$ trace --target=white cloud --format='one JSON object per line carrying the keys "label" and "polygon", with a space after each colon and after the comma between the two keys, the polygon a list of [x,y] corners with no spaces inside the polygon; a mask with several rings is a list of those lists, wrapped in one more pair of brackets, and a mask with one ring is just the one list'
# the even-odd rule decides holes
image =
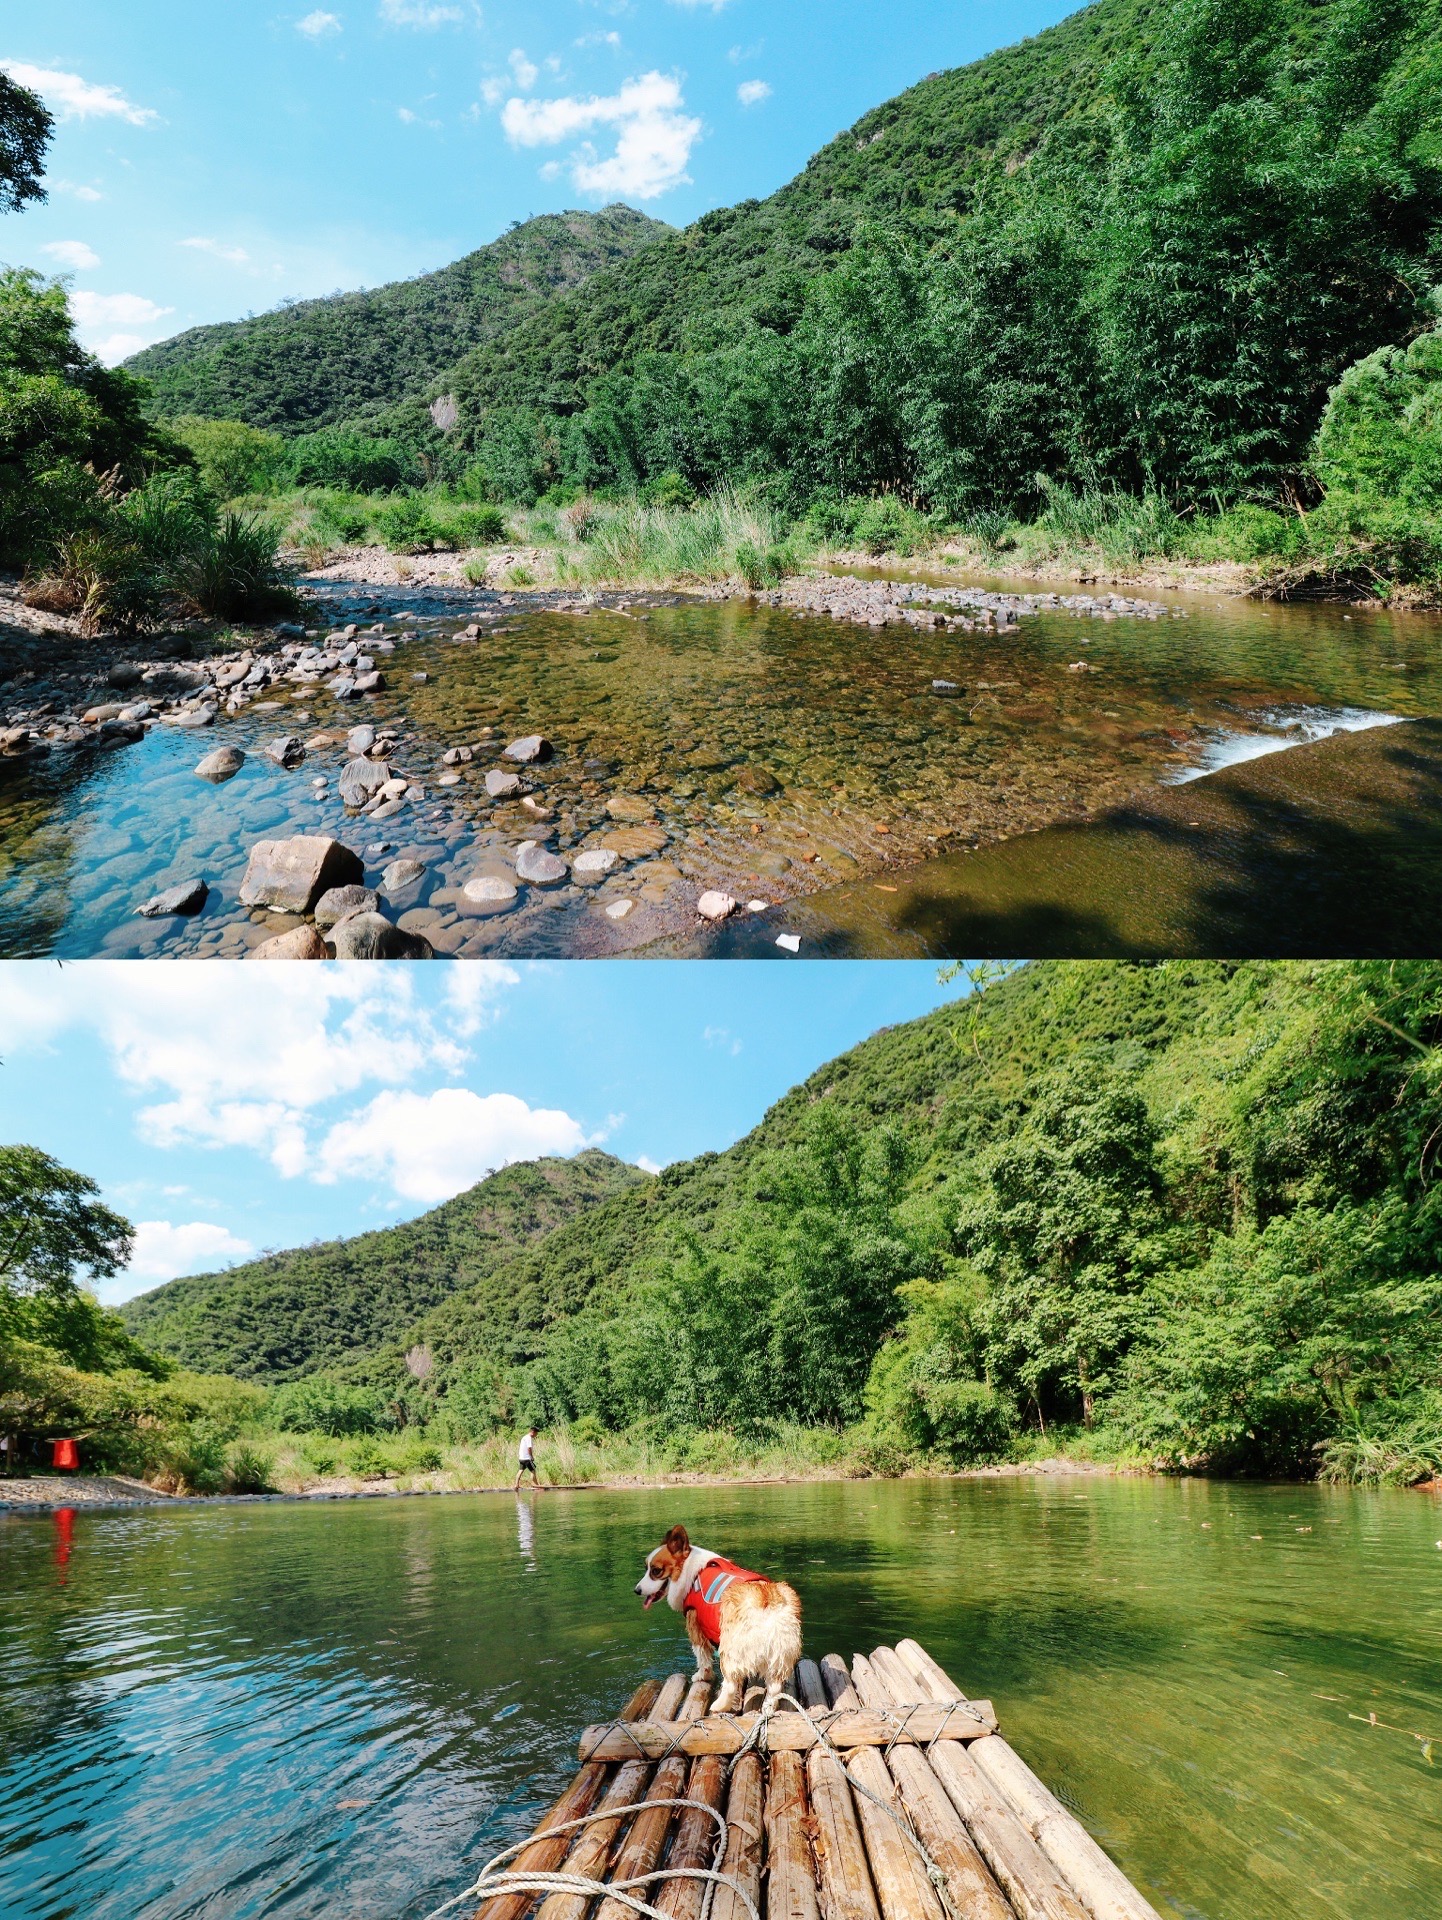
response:
{"label": "white cloud", "polygon": [[579,48],[603,45],[618,50],[622,44],[621,35],[615,30],[598,30],[576,38],[574,44]]}
{"label": "white cloud", "polygon": [[381,0],[379,15],[386,24],[430,28],[463,19],[460,7],[442,4],[433,4],[431,0]]}
{"label": "white cloud", "polygon": [[314,40],[340,33],[343,29],[340,17],[333,13],[317,9],[296,22],[296,31]]}
{"label": "white cloud", "polygon": [[535,64],[529,60],[523,49],[514,48],[509,57],[509,63],[517,84],[522,91],[528,91],[534,87],[540,71]]}
{"label": "white cloud", "polygon": [[405,124],[415,123],[418,117],[410,108],[401,107],[397,109],[397,117]]}
{"label": "white cloud", "polygon": [[100,258],[89,245],[81,241],[56,241],[43,244],[40,250],[71,270],[81,271],[100,267]]}
{"label": "white cloud", "polygon": [[232,264],[249,263],[250,256],[244,248],[224,244],[213,237],[195,236],[184,239],[179,243],[184,247],[204,253]]}
{"label": "white cloud", "polygon": [[772,89],[768,82],[758,79],[752,79],[741,83],[737,90],[737,97],[742,106],[749,107],[757,104],[771,97]]}
{"label": "white cloud", "polygon": [[135,106],[116,87],[88,82],[78,75],[54,69],[42,68],[16,61],[2,61],[0,65],[19,84],[38,94],[61,120],[107,117],[119,117],[135,125],[145,125],[159,118],[153,110]]}
{"label": "white cloud", "polygon": [[334,1149],[315,1149],[316,1108],[368,1088],[402,1088],[426,1069],[455,1073],[469,1057],[461,1041],[497,1015],[497,1001],[520,977],[503,963],[473,962],[451,971],[444,1012],[437,1017],[418,1004],[411,979],[399,970],[362,967],[159,969],[148,963],[90,962],[84,970],[35,968],[40,978],[15,984],[8,976],[0,1013],[0,1051],[45,1044],[65,1027],[87,1027],[99,1034],[119,1080],[134,1092],[155,1098],[137,1116],[137,1133],[154,1147],[244,1148],[265,1156],[281,1177],[334,1177]]}
{"label": "white cloud", "polygon": [[103,325],[146,325],[154,323],[172,312],[173,308],[160,306],[145,297],[128,293],[105,295],[86,290],[70,292],[69,303],[77,324],[84,327]]}
{"label": "white cloud", "polygon": [[[136,1223],[133,1257],[123,1279],[151,1285],[241,1258],[253,1252],[253,1245],[218,1224],[198,1221],[180,1224],[163,1221],[143,1221]],[[130,1286],[120,1297],[128,1297],[139,1288]]]}
{"label": "white cloud", "polygon": [[684,100],[678,78],[654,71],[627,81],[615,95],[533,101],[511,97],[501,113],[503,130],[514,145],[526,147],[556,145],[603,125],[617,128],[616,151],[601,158],[587,140],[570,157],[572,179],[580,190],[606,197],[649,199],[690,180],[685,167],[703,126],[699,119],[683,114]]}
{"label": "white cloud", "polygon": [[703,1030],[703,1042],[708,1046],[724,1050],[734,1057],[739,1055],[743,1049],[743,1041],[726,1028],[707,1025]]}
{"label": "white cloud", "polygon": [[134,294],[105,295],[86,290],[72,290],[67,298],[83,345],[105,363],[114,364],[146,345],[154,338],[158,323],[175,310]]}
{"label": "white cloud", "polygon": [[148,335],[119,332],[95,337],[86,342],[87,348],[103,365],[116,366],[152,342]]}
{"label": "white cloud", "polygon": [[377,1095],[357,1117],[334,1125],[318,1149],[318,1179],[329,1182],[343,1177],[386,1179],[399,1195],[424,1203],[437,1203],[471,1186],[498,1167],[543,1155],[571,1155],[590,1143],[580,1124],[563,1110],[533,1109],[517,1096],[501,1092],[482,1096],[463,1088],[444,1088],[428,1095],[390,1090]]}
{"label": "white cloud", "polygon": [[670,0],[671,4],[679,6],[689,10],[698,10],[705,8],[719,14],[729,4],[731,0]]}
{"label": "white cloud", "polygon": [[87,204],[100,203],[104,198],[104,194],[88,184],[57,181],[54,185],[54,191],[65,194]]}
{"label": "white cloud", "polygon": [[663,1169],[661,1164],[650,1157],[645,1155],[639,1155],[634,1164],[644,1171],[653,1175],[658,1175]]}

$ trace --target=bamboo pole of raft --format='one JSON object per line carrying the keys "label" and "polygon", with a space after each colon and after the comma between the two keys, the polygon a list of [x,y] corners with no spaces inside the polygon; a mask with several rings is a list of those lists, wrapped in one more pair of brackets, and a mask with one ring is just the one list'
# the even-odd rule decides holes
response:
{"label": "bamboo pole of raft", "polygon": [[[950,1799],[927,1754],[917,1748],[897,1746],[887,1754],[887,1764],[918,1835],[945,1875],[953,1906],[970,1920],[1012,1920],[1013,1910],[1024,1920],[1088,1920],[1081,1910],[1056,1914],[1015,1905],[1014,1893],[1011,1906],[997,1883],[992,1862]],[[870,1662],[858,1655],[853,1662],[853,1683],[864,1704],[876,1707],[907,1706],[918,1690],[897,1663],[900,1685],[884,1667],[881,1648]],[[1035,1852],[1039,1852],[1018,1824],[1018,1833]]]}
{"label": "bamboo pole of raft", "polygon": [[[675,1831],[668,1863],[671,1867],[704,1868],[711,1866],[719,1830],[715,1822],[696,1809],[682,1810]],[[671,1920],[699,1920],[708,1884],[695,1879],[668,1880],[653,1897],[653,1903]],[[725,1762],[721,1756],[704,1756],[691,1762],[685,1790],[686,1797],[720,1809],[725,1785]]]}
{"label": "bamboo pole of raft", "polygon": [[[853,1795],[874,1886],[884,1920],[944,1920],[940,1899],[929,1879],[919,1854],[902,1829],[908,1820],[879,1749],[861,1746],[847,1756],[846,1769],[851,1779],[895,1811],[895,1820],[863,1792]],[[840,1655],[826,1655],[820,1664],[822,1680],[832,1707],[857,1712],[861,1704]]]}
{"label": "bamboo pole of raft", "polygon": [[[658,1865],[675,1809],[664,1805],[636,1815],[627,1838],[610,1866],[609,1878],[619,1881],[636,1878],[649,1872]],[[663,1801],[683,1795],[691,1763],[684,1756],[674,1755],[657,1766],[646,1799],[650,1801]],[[693,1679],[677,1716],[682,1721],[695,1719],[704,1714],[713,1690],[709,1679]],[[613,1900],[605,1900],[598,1909],[597,1920],[631,1920],[632,1911]]]}
{"label": "bamboo pole of raft", "polygon": [[805,1767],[801,1755],[791,1752],[771,1755],[769,1760],[765,1815],[767,1847],[766,1920],[819,1920],[816,1886],[816,1873],[809,1836]]}
{"label": "bamboo pole of raft", "polygon": [[[584,1765],[538,1826],[534,1840],[505,1870],[516,1873],[538,1873],[555,1871],[569,1852],[576,1836],[574,1831],[548,1837],[548,1830],[589,1814],[608,1776],[606,1764],[597,1762]],[[473,1920],[521,1920],[536,1898],[527,1892],[494,1896],[478,1910]],[[635,1722],[650,1711],[660,1694],[660,1682],[650,1679],[641,1684],[618,1716],[622,1721]]]}
{"label": "bamboo pole of raft", "polygon": [[[618,1813],[614,1818],[597,1820],[577,1831],[560,1871],[596,1879],[602,1877],[612,1846],[626,1817]],[[649,1758],[631,1758],[618,1767],[595,1811],[603,1812],[628,1806],[642,1799],[653,1765]],[[639,1727],[675,1716],[688,1686],[684,1675],[672,1675],[662,1686],[647,1716],[635,1723]],[[590,1903],[589,1895],[552,1893],[539,1907],[537,1920],[582,1920]]]}
{"label": "bamboo pole of raft", "polygon": [[[659,1721],[653,1715],[633,1728],[617,1729],[610,1723],[584,1728],[577,1751],[582,1761],[617,1761],[640,1757],[660,1761],[677,1749],[692,1758],[708,1753],[732,1754],[740,1750],[754,1727],[754,1713],[744,1711],[738,1717],[709,1715],[695,1722]],[[900,1731],[893,1716],[861,1706],[819,1721],[831,1743],[841,1749],[929,1743],[935,1740],[974,1740],[994,1734],[996,1722],[990,1701],[973,1701],[964,1703],[925,1703],[908,1715],[905,1729]],[[767,1725],[766,1745],[769,1752],[805,1752],[820,1743],[816,1729],[804,1715],[782,1710],[772,1715]]]}
{"label": "bamboo pole of raft", "polygon": [[[1003,1913],[1013,1910],[1020,1920],[1092,1920],[1086,1908],[1013,1811],[984,1784],[973,1760],[954,1741],[933,1746],[928,1757],[916,1749],[895,1749],[888,1758],[908,1809],[935,1859],[947,1866],[939,1850],[961,1835],[963,1856],[990,1870],[985,1877],[992,1897]],[[870,1662],[858,1655],[852,1666],[860,1697],[869,1704],[906,1703],[919,1691],[917,1684],[890,1649],[878,1649]],[[929,1827],[935,1822],[936,1842]],[[960,1769],[951,1765],[960,1756]]]}
{"label": "bamboo pole of raft", "polygon": [[[761,1757],[753,1750],[737,1759],[732,1768],[726,1809],[727,1843],[720,1869],[743,1887],[759,1911],[760,1889],[764,1837]],[[750,1920],[747,1910],[728,1885],[717,1882],[711,1910],[711,1920]]]}
{"label": "bamboo pole of raft", "polygon": [[[1159,1916],[1094,1839],[1002,1738],[995,1736],[974,1746],[970,1756],[984,1779],[1012,1811],[1082,1899],[1096,1920],[1159,1920]],[[944,1670],[915,1640],[903,1639],[897,1643],[896,1655],[930,1698],[938,1700],[965,1698]]]}
{"label": "bamboo pole of raft", "polygon": [[[845,1769],[833,1754],[818,1745],[807,1756],[806,1767],[813,1823],[813,1845],[821,1893],[821,1910],[825,1920],[880,1920],[854,1798]],[[829,1704],[819,1669],[814,1661],[802,1660],[797,1667],[794,1694],[807,1708],[825,1710]]]}

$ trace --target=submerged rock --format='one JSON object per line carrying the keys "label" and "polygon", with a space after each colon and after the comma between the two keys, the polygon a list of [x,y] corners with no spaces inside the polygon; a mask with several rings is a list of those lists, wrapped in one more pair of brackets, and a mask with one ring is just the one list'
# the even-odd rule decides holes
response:
{"label": "submerged rock", "polygon": [[408,932],[388,921],[378,912],[368,911],[353,914],[338,923],[332,931],[332,942],[336,959],[341,960],[426,959],[433,956],[432,946],[422,935]]}
{"label": "submerged rock", "polygon": [[382,876],[382,888],[388,894],[398,894],[423,879],[427,871],[425,864],[412,858],[401,858],[387,865]]}
{"label": "submerged rock", "polygon": [[493,873],[479,873],[467,880],[461,889],[461,907],[464,912],[486,916],[507,911],[514,907],[519,897],[519,891],[514,882],[504,875]]}
{"label": "submerged rock", "polygon": [[193,915],[204,906],[209,890],[208,885],[203,878],[196,877],[171,887],[155,895],[136,910],[137,915],[150,918]]}
{"label": "submerged rock", "polygon": [[318,835],[301,835],[279,840],[263,840],[253,845],[238,895],[242,906],[268,906],[280,911],[308,913],[320,896],[331,888],[360,883],[364,875],[361,861],[354,852],[332,838]]}
{"label": "submerged rock", "polygon": [[232,746],[223,746],[217,748],[203,758],[194,769],[196,775],[212,783],[219,784],[231,778],[244,765],[246,756],[242,750]]}
{"label": "submerged rock", "polygon": [[315,924],[323,930],[328,930],[340,921],[355,913],[377,911],[380,903],[376,892],[362,885],[351,884],[327,890],[317,901],[314,910]]}
{"label": "submerged rock", "polygon": [[347,807],[360,809],[392,779],[391,769],[385,761],[362,758],[349,760],[340,773],[338,786],[341,798]]}
{"label": "submerged rock", "polygon": [[577,855],[573,863],[572,874],[580,885],[597,885],[618,865],[620,857],[614,849],[609,847],[589,848]]}
{"label": "submerged rock", "polygon": [[516,856],[516,871],[519,878],[528,884],[543,886],[553,886],[568,878],[569,870],[564,860],[546,850],[538,842],[526,841],[521,843]]}
{"label": "submerged rock", "polygon": [[265,750],[268,756],[278,765],[288,768],[298,765],[305,758],[305,747],[295,735],[283,735],[269,742]]}
{"label": "submerged rock", "polygon": [[495,799],[511,798],[522,794],[525,790],[520,776],[507,770],[497,768],[489,770],[485,777],[485,785],[488,794]]}
{"label": "submerged rock", "polygon": [[728,917],[737,910],[737,902],[733,897],[719,890],[708,890],[701,895],[696,904],[696,910],[700,917],[709,921],[719,921]]}
{"label": "submerged rock", "polygon": [[512,742],[503,749],[504,756],[521,764],[534,764],[549,761],[554,755],[554,748],[551,742],[542,735],[532,735],[520,738]]}

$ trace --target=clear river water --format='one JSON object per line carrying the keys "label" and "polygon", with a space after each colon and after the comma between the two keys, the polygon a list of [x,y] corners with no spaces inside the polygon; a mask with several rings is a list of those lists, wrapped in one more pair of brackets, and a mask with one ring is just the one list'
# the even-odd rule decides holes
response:
{"label": "clear river water", "polygon": [[573,1772],[579,1727],[610,1715],[642,1678],[688,1665],[681,1624],[664,1609],[643,1613],[630,1593],[644,1551],[679,1517],[708,1545],[793,1579],[805,1601],[807,1651],[853,1653],[915,1635],[971,1694],[991,1696],[1012,1743],[1112,1852],[1162,1914],[1185,1920],[1422,1920],[1442,1906],[1442,1505],[1430,1494],[1070,1476],[376,1500],[0,1517],[0,1911],[10,1920],[416,1919],[461,1889],[494,1848],[524,1833]]}
{"label": "clear river water", "polygon": [[[1170,836],[1147,835],[1124,869],[1108,854],[1106,811],[1286,745],[1442,714],[1442,627],[1436,618],[1319,606],[1270,606],[1203,593],[1165,595],[1159,620],[1038,612],[1000,632],[872,628],[747,602],[687,602],[562,612],[518,603],[458,643],[480,600],[462,589],[359,588],[317,587],[322,622],[366,621],[398,636],[381,694],[339,705],[325,688],[286,688],[199,733],[157,724],[139,744],[0,763],[0,955],[236,956],[291,922],[235,900],[255,840],[307,831],[334,834],[364,857],[369,885],[399,856],[423,861],[427,874],[389,905],[443,954],[586,956],[634,950],[694,933],[696,898],[711,887],[768,907],[751,921],[768,946],[796,920],[819,951],[799,902],[842,886],[935,880],[951,904],[929,932],[901,936],[847,909],[845,951],[1050,951],[1093,952],[1282,950],[1307,873],[1282,885],[1250,825],[1230,854],[1263,898],[1244,934],[1209,905],[1205,862],[1217,840],[1195,807],[1180,832],[1200,835],[1201,868],[1179,865]],[[1407,844],[1410,870],[1396,885],[1422,923],[1398,938],[1434,952],[1442,936],[1442,785],[1429,775],[1402,793],[1394,782],[1311,854],[1355,894],[1373,872],[1378,827]],[[600,886],[522,887],[510,912],[473,911],[460,890],[477,873],[509,875],[526,837],[566,856],[598,844],[620,849],[619,864]],[[398,735],[389,763],[416,783],[416,799],[381,827],[347,813],[337,789],[346,728],[363,719]],[[553,741],[557,757],[530,775],[533,804],[488,798],[483,778],[507,740],[536,731]],[[156,891],[199,874],[212,891],[193,919],[136,919],[136,908]],[[1287,796],[1287,831],[1346,809],[1359,784],[1342,764],[1331,791]],[[241,773],[217,788],[194,775],[200,756],[225,743],[249,754]],[[287,731],[313,743],[298,765],[276,765],[264,746]],[[1166,902],[1152,918],[1115,925],[1118,897]],[[984,866],[947,880],[938,858],[977,851]],[[461,746],[475,757],[449,768],[441,756]]]}

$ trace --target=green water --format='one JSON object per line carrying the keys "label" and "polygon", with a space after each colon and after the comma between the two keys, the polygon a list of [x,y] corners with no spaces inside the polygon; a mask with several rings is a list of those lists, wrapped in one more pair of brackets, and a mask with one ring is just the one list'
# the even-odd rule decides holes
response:
{"label": "green water", "polygon": [[[1380,716],[1442,715],[1442,659],[1436,619],[1172,595],[1162,619],[1082,617],[1054,609],[1001,633],[871,629],[741,601],[562,613],[515,608],[471,642],[454,639],[479,599],[466,591],[329,588],[322,622],[390,620],[402,641],[384,660],[388,688],[376,698],[339,707],[323,688],[292,691],[196,734],[159,725],[139,745],[0,764],[0,956],[237,957],[286,921],[238,906],[237,890],[256,839],[302,832],[335,834],[363,855],[370,885],[398,855],[418,858],[428,871],[391,907],[447,954],[586,957],[629,949],[695,929],[694,901],[708,887],[771,905],[755,924],[779,932],[794,900],[893,868],[910,871],[948,851],[1000,845],[1118,804],[1234,752]],[[522,888],[514,912],[477,919],[456,892],[477,871],[510,871],[521,840],[540,837],[565,856],[595,844],[619,847],[622,862],[600,887]],[[345,727],[366,719],[402,736],[390,758],[426,795],[381,826],[347,814],[336,790]],[[556,744],[556,758],[532,774],[544,812],[487,798],[483,778],[506,740],[539,730]],[[155,891],[200,874],[212,892],[196,919],[137,920],[134,910]],[[1019,870],[1007,883],[1018,914],[1072,883],[1046,843],[1036,875]],[[250,754],[242,773],[217,789],[193,775],[201,755],[224,743]],[[265,757],[264,744],[283,732],[334,737],[288,769]],[[1111,891],[1105,875],[1077,911],[1104,915]],[[1442,841],[1434,808],[1403,824]],[[1259,952],[1290,916],[1284,903],[1259,933]],[[460,745],[477,749],[473,761],[450,770],[441,756]],[[1162,879],[1148,851],[1140,886]],[[936,679],[961,689],[953,698],[933,694]]]}
{"label": "green water", "polygon": [[578,1727],[613,1710],[643,1677],[686,1665],[684,1635],[673,1615],[641,1612],[630,1592],[644,1550],[679,1517],[707,1544],[792,1578],[804,1597],[808,1652],[854,1651],[917,1636],[969,1692],[994,1698],[1005,1733],[1166,1914],[1204,1920],[1419,1920],[1442,1905],[1442,1774],[1414,1735],[1442,1735],[1442,1506],[1429,1495],[1061,1477],[947,1483],[869,1483],[239,1507],[0,1519],[0,1910],[8,1920],[168,1920],[180,1916],[419,1916],[460,1889],[493,1848],[523,1832],[571,1774]]}

